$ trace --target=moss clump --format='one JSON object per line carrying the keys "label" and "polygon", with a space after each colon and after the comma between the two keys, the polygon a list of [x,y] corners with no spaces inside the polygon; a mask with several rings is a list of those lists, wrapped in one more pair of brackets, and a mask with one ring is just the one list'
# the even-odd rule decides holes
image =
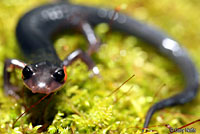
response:
{"label": "moss clump", "polygon": [[[105,133],[114,134],[141,133],[141,129],[143,125],[145,115],[149,107],[154,103],[164,98],[166,98],[180,91],[184,85],[182,76],[174,65],[164,57],[158,54],[155,50],[136,38],[128,35],[124,35],[116,31],[109,32],[109,28],[107,24],[101,24],[94,28],[96,32],[104,43],[97,54],[92,56],[101,72],[101,77],[90,77],[91,72],[88,72],[87,67],[79,60],[67,69],[68,75],[68,81],[64,87],[53,96],[47,108],[44,107],[48,103],[48,99],[37,106],[28,114],[19,120],[13,129],[12,124],[21,112],[25,111],[25,105],[29,106],[43,96],[41,95],[33,95],[26,89],[25,95],[24,99],[16,100],[13,98],[4,95],[3,90],[0,90],[0,133],[36,133],[42,124],[37,124],[38,120],[42,118],[46,121],[53,120],[51,124],[44,133],[73,133],[88,134],[93,133],[100,134]],[[131,16],[135,16],[139,19],[158,25],[167,31],[181,42],[185,44],[199,68],[199,53],[200,49],[198,44],[200,39],[197,32],[200,31],[199,20],[199,8],[200,2],[194,0],[188,1],[177,0],[177,1],[162,0],[160,3],[156,1],[118,0],[114,2],[103,0],[99,1],[89,0],[86,1],[76,0],[72,2],[79,4],[96,5],[106,6],[112,8],[124,3],[128,5],[125,11]],[[0,7],[0,69],[3,70],[3,62],[5,58],[11,58],[24,59],[17,45],[15,38],[15,27],[20,16],[32,8],[47,2],[47,1],[22,0],[18,1],[12,0],[0,0]],[[198,119],[200,108],[199,102],[200,98],[199,95],[197,99],[183,106],[178,106],[157,112],[152,119],[150,126],[164,124],[169,124],[175,128],[182,126],[194,120]],[[62,59],[70,52],[79,47],[86,47],[87,42],[81,34],[67,34],[58,38],[55,42],[55,46],[58,53]],[[127,83],[116,92],[109,96],[109,94],[119,86],[134,73],[135,77]],[[169,133],[168,129],[161,126],[150,128],[161,133]],[[17,78],[13,78],[13,82],[22,86],[20,78],[20,72],[17,72]],[[190,127],[196,128],[197,133],[200,131],[196,124]],[[155,98],[154,96],[158,90],[161,90]],[[0,82],[2,88],[3,79]],[[0,74],[2,76],[2,70]]]}

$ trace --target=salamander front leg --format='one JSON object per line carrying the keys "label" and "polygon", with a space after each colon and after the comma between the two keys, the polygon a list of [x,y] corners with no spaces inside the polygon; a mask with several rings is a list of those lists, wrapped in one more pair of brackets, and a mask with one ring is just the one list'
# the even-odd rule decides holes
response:
{"label": "salamander front leg", "polygon": [[15,93],[17,92],[19,88],[18,87],[13,85],[10,81],[11,73],[13,70],[13,69],[17,68],[22,69],[24,68],[26,64],[18,60],[14,59],[7,59],[5,60],[4,69],[4,90],[6,94],[14,97],[17,99],[19,99],[19,96]]}
{"label": "salamander front leg", "polygon": [[87,65],[89,70],[93,70],[92,71],[95,75],[99,75],[99,70],[97,66],[95,66],[95,64],[89,55],[83,51],[79,49],[75,51],[74,51],[66,57],[64,61],[63,60],[63,65],[68,66],[78,59],[80,59]]}
{"label": "salamander front leg", "polygon": [[91,25],[87,22],[83,21],[80,25],[81,25],[81,29],[82,31],[89,43],[89,47],[87,53],[89,54],[87,55],[91,55],[92,54],[98,50],[101,44],[101,42],[99,38],[95,35],[94,30],[93,30]]}

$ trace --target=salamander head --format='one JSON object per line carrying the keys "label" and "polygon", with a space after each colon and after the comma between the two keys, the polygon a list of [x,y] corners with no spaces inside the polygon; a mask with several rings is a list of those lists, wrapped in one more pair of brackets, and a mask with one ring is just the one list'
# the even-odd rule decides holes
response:
{"label": "salamander head", "polygon": [[41,62],[35,64],[27,65],[23,68],[22,72],[22,76],[25,86],[30,89],[33,93],[41,93],[48,94],[57,91],[65,82],[67,77],[66,70],[65,66],[61,67],[54,65],[51,64],[47,62]]}

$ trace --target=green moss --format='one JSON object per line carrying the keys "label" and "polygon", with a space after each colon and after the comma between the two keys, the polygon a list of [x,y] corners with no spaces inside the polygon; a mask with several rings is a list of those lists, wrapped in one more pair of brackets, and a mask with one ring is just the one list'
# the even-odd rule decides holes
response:
{"label": "green moss", "polygon": [[[128,35],[124,35],[116,31],[109,31],[109,26],[106,24],[101,24],[94,28],[96,32],[103,42],[103,44],[98,53],[92,56],[101,72],[101,77],[90,77],[91,72],[88,72],[86,65],[79,60],[67,69],[68,75],[68,81],[64,87],[53,96],[47,108],[45,109],[48,99],[37,106],[17,122],[14,129],[11,126],[20,113],[25,112],[25,103],[28,107],[44,95],[33,95],[26,89],[25,95],[24,99],[16,100],[11,97],[5,96],[2,88],[0,91],[0,133],[36,133],[41,124],[33,127],[34,123],[44,119],[48,121],[52,119],[54,120],[45,133],[74,133],[78,134],[93,133],[100,134],[104,133],[115,134],[140,133],[144,122],[145,115],[149,107],[154,103],[164,98],[166,98],[180,91],[184,84],[182,77],[175,65],[174,65],[164,57],[158,54],[155,50],[136,38]],[[179,0],[173,1],[165,0],[159,1],[118,0],[111,1],[103,0],[89,0],[85,1],[81,0],[74,0],[73,3],[113,8],[124,3],[128,5],[127,9],[121,11],[139,19],[162,28],[175,38],[185,45],[195,62],[200,71],[200,61],[199,54],[200,50],[199,43],[200,38],[199,34],[200,28],[199,10],[200,2],[193,0]],[[5,58],[11,58],[24,59],[17,45],[15,38],[15,27],[20,16],[32,8],[47,2],[46,1],[22,0],[17,1],[13,0],[0,0],[0,7],[0,75],[2,80],[0,81],[1,87],[3,83],[2,72]],[[199,94],[196,100],[184,105],[168,108],[156,113],[152,118],[150,126],[154,126],[162,124],[170,124],[174,129],[199,118],[200,114]],[[58,38],[55,42],[55,46],[58,53],[62,59],[70,52],[79,47],[85,48],[87,42],[81,34],[67,34]],[[136,76],[116,92],[110,96],[108,95],[133,74]],[[168,133],[167,128],[160,126],[151,128],[161,133]],[[15,79],[13,76],[13,82],[22,87],[19,70]],[[190,126],[195,128],[199,132],[198,124]],[[161,90],[155,98],[154,96],[158,90]]]}

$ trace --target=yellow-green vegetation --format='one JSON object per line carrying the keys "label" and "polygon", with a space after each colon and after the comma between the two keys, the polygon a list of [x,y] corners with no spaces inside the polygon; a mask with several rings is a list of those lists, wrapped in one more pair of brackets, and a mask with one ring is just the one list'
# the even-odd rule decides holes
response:
{"label": "yellow-green vegetation", "polygon": [[[2,90],[4,58],[12,58],[23,59],[23,55],[18,48],[15,36],[15,28],[18,21],[19,17],[29,10],[42,4],[53,2],[49,0],[0,0],[0,74],[1,78],[0,85],[0,133],[4,134],[12,133],[16,134],[29,133],[37,133],[37,129],[41,127],[39,123],[34,128],[32,124],[39,120],[52,118],[53,122],[44,133],[92,134],[123,134],[134,133],[139,134],[143,126],[145,114],[151,105],[160,100],[168,97],[180,91],[184,85],[183,79],[177,68],[166,58],[159,54],[147,44],[134,37],[128,35],[124,35],[116,31],[109,31],[109,26],[105,24],[101,24],[95,27],[95,31],[102,40],[103,44],[98,53],[92,56],[101,72],[101,77],[90,77],[91,72],[88,72],[87,67],[79,60],[67,69],[68,75],[68,81],[64,87],[53,96],[47,107],[48,99],[37,106],[28,114],[20,119],[12,129],[12,124],[21,113],[25,111],[25,103],[28,107],[44,95],[32,95],[30,98],[30,91],[24,89],[26,92],[24,99],[17,100],[11,97],[6,96]],[[71,3],[88,5],[100,7],[107,7],[113,9],[122,4],[127,5],[127,8],[121,11],[131,16],[161,28],[181,43],[187,48],[199,71],[200,71],[200,57],[199,59],[200,48],[199,44],[200,38],[199,34],[200,28],[200,14],[199,10],[200,4],[199,0],[160,0],[111,0],[73,0]],[[150,126],[156,126],[149,129],[155,130],[160,133],[169,133],[168,129],[163,126],[156,125],[169,124],[174,128],[180,127],[184,125],[200,118],[200,96],[198,95],[196,99],[189,103],[181,106],[176,106],[172,108],[167,108],[158,112],[153,116]],[[60,36],[55,42],[55,46],[59,54],[62,59],[70,52],[78,47],[86,48],[87,42],[82,34],[72,33]],[[12,81],[22,87],[22,82],[20,73],[16,72],[16,77],[13,77]],[[128,82],[116,92],[112,94],[110,94],[133,74],[136,76]],[[200,131],[199,127],[200,122],[188,127],[189,128],[194,127],[198,134]],[[46,108],[44,115],[40,113]],[[160,90],[157,96],[154,95]],[[156,133],[154,131],[147,133]]]}

